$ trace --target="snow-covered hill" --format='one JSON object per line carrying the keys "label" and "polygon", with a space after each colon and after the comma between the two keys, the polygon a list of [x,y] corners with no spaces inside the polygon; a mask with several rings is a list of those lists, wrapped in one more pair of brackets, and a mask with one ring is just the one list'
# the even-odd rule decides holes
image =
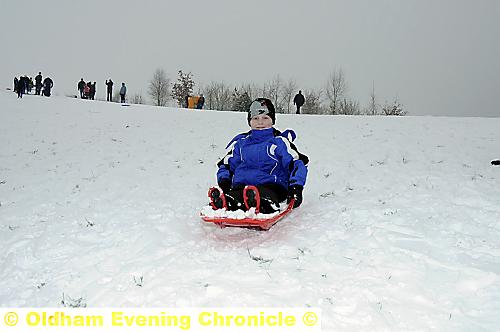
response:
{"label": "snow-covered hill", "polygon": [[433,330],[494,331],[500,324],[500,169],[489,162],[500,157],[499,118],[374,117],[349,117],[277,115],[277,129],[293,128],[298,134],[296,146],[311,159],[304,203],[297,211],[267,232],[232,228],[223,229],[202,222],[197,213],[206,202],[207,188],[215,183],[216,160],[223,154],[226,143],[238,132],[248,131],[245,113],[183,110],[87,101],[66,98],[27,96],[20,100],[11,92],[0,93],[0,306],[60,306],[63,299],[93,307],[264,306],[321,307],[324,331],[399,330]]}

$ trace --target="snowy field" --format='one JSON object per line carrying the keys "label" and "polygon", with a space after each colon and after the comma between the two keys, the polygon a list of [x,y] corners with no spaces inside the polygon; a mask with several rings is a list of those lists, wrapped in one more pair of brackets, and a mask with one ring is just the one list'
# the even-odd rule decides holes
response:
{"label": "snowy field", "polygon": [[311,158],[303,205],[267,232],[233,228],[222,229],[201,221],[197,213],[207,202],[207,188],[215,183],[216,162],[223,154],[226,143],[236,134],[248,130],[245,113],[182,110],[134,105],[127,107],[117,104],[57,97],[26,96],[20,101],[13,92],[1,91],[0,102],[0,307],[84,306],[91,307],[301,307],[310,306],[322,308],[323,331],[496,331],[500,325],[500,166],[492,166],[489,161],[500,158],[499,118],[392,117],[277,115],[277,129],[293,128],[298,133],[297,147]]}

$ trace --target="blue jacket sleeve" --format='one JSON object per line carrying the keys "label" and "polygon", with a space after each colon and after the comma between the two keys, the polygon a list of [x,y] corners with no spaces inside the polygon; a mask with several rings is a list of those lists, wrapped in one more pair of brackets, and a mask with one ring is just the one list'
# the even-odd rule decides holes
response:
{"label": "blue jacket sleeve", "polygon": [[277,152],[281,159],[281,163],[283,168],[288,171],[289,177],[289,186],[296,185],[304,186],[306,182],[308,170],[306,165],[301,157],[300,153],[296,150],[295,146],[292,145],[289,140],[283,137],[278,137],[280,144],[278,145]]}
{"label": "blue jacket sleeve", "polygon": [[228,179],[232,181],[232,178],[235,170],[241,162],[240,153],[237,140],[232,140],[226,149],[226,153],[224,157],[218,162],[217,181],[218,183],[222,179]]}

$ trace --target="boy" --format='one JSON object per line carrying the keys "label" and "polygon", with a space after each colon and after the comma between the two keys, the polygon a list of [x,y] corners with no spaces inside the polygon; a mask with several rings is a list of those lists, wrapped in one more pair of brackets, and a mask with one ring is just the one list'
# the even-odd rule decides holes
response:
{"label": "boy", "polygon": [[217,181],[219,186],[209,189],[210,206],[214,209],[226,208],[232,211],[240,209],[247,210],[253,207],[259,212],[267,214],[279,211],[279,203],[287,199],[287,203],[295,198],[294,209],[302,204],[302,191],[306,181],[308,158],[299,152],[287,137],[295,138],[295,132],[288,130],[282,133],[273,127],[275,123],[275,108],[271,101],[265,98],[259,98],[253,101],[248,111],[248,123],[251,128],[249,132],[237,135],[227,146],[227,153],[218,163]]}

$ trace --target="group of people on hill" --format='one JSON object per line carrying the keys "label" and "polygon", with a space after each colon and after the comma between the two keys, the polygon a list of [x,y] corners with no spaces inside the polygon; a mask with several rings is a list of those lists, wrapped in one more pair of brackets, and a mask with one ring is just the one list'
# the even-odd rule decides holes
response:
{"label": "group of people on hill", "polygon": [[[81,99],[87,99],[94,100],[96,91],[96,82],[93,83],[90,81],[86,83],[82,77],[77,86]],[[107,96],[106,100],[113,102],[113,88],[114,82],[110,79],[105,81]],[[122,83],[119,94],[120,94],[120,102],[125,104],[127,89],[125,83]]]}
{"label": "group of people on hill", "polygon": [[[53,85],[53,81],[48,76],[42,81],[43,77],[40,71],[33,82],[33,78],[26,76],[20,76],[20,78],[14,77],[14,92],[18,93],[18,98],[22,98],[23,94],[30,94],[34,86],[35,88],[35,95],[39,95],[50,96]],[[81,99],[85,99],[94,100],[96,92],[96,82],[85,82],[82,77],[77,86]],[[296,107],[296,114],[300,114],[300,109],[305,103],[305,98],[300,89],[298,93],[294,96],[293,102]],[[105,82],[107,93],[107,101],[113,101],[113,88],[114,82],[110,79]],[[122,83],[119,93],[120,95],[120,102],[125,104],[127,89],[125,83]],[[205,101],[203,94],[201,94],[197,101],[195,108],[202,109]],[[185,107],[189,107],[189,96],[186,96]]]}
{"label": "group of people on hill", "polygon": [[80,98],[83,99],[87,99],[94,100],[96,91],[96,82],[93,83],[90,81],[86,83],[82,77],[81,79],[78,83],[78,89],[80,93]]}
{"label": "group of people on hill", "polygon": [[31,94],[33,87],[35,87],[35,95],[43,95],[49,97],[51,94],[51,90],[53,86],[53,81],[48,76],[42,81],[43,77],[40,71],[33,82],[33,77],[28,77],[27,75],[14,78],[14,92],[18,94],[18,98],[22,98],[24,94]]}

